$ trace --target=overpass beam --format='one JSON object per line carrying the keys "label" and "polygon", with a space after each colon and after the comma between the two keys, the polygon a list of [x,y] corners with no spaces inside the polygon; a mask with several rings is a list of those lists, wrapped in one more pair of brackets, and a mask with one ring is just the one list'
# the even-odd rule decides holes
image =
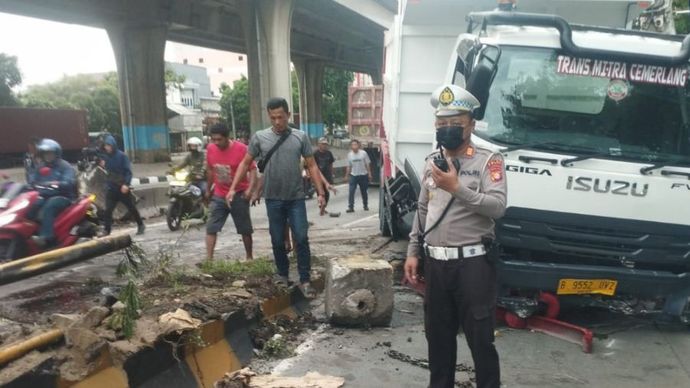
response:
{"label": "overpass beam", "polygon": [[245,0],[240,3],[244,33],[246,41],[248,63],[250,98],[250,119],[252,132],[268,127],[270,123],[266,116],[264,108],[267,100],[272,97],[284,97],[292,107],[291,95],[290,44],[291,26],[292,16],[295,4],[294,0]]}
{"label": "overpass beam", "polygon": [[167,31],[167,27],[162,24],[153,24],[149,21],[131,22],[106,27],[115,54],[119,83],[123,138],[126,152],[133,161],[143,163],[169,161],[169,134],[166,111],[166,96],[164,76],[164,54]]}
{"label": "overpass beam", "polygon": [[308,134],[313,139],[317,139],[324,135],[324,124],[322,114],[322,109],[324,70],[324,63],[317,60],[297,59],[293,61],[299,82],[300,110],[300,119],[301,123],[300,128]]}

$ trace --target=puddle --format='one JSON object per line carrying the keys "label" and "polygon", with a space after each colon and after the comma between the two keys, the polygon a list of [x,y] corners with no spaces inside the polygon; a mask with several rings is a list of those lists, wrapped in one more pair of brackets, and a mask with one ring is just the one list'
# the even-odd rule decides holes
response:
{"label": "puddle", "polygon": [[99,302],[100,291],[106,284],[100,281],[78,282],[68,282],[62,281],[12,294],[0,300],[0,316],[20,323],[45,323],[53,313],[79,313],[84,312]]}

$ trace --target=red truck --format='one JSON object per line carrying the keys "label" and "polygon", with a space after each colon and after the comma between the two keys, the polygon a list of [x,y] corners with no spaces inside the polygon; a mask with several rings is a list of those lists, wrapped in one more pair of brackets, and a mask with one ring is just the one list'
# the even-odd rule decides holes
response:
{"label": "red truck", "polygon": [[63,149],[63,157],[72,163],[79,159],[82,148],[88,145],[87,111],[83,110],[28,108],[0,107],[0,157],[0,167],[9,167],[21,164],[23,155],[27,150],[27,145],[33,137],[42,138],[50,138],[60,143]]}

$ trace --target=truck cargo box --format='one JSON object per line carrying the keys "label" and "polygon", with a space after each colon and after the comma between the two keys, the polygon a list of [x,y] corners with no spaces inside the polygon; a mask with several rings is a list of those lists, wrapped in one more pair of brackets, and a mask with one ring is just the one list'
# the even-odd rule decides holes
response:
{"label": "truck cargo box", "polygon": [[82,110],[0,107],[0,155],[1,163],[6,167],[11,164],[15,164],[21,160],[21,156],[27,149],[27,145],[33,137],[44,138],[50,138],[60,143],[63,149],[63,154],[66,159],[73,162],[77,159],[82,148],[88,146],[87,112]]}

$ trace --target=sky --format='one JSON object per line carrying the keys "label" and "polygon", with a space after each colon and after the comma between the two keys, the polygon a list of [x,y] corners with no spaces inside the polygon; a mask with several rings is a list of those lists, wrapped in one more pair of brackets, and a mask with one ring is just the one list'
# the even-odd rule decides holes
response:
{"label": "sky", "polygon": [[[0,13],[0,53],[18,56],[18,63],[24,80],[18,90],[22,90],[31,85],[55,81],[66,75],[72,75],[82,73],[96,73],[112,71],[116,70],[114,55],[106,32],[102,29],[70,24],[61,23],[13,15],[4,13]],[[166,60],[170,57],[175,49],[175,44],[169,42],[166,47]]]}

